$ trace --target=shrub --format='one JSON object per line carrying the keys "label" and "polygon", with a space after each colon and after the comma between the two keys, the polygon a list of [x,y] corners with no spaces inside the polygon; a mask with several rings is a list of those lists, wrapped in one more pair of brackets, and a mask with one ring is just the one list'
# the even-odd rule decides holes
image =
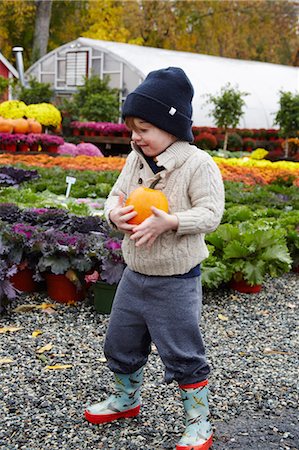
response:
{"label": "shrub", "polygon": [[34,78],[29,79],[29,87],[20,85],[18,85],[16,94],[19,100],[22,101],[28,105],[30,104],[45,103],[49,103],[53,96],[53,91],[49,83],[43,83],[39,82]]}
{"label": "shrub", "polygon": [[252,151],[255,147],[255,140],[252,138],[248,137],[243,139],[243,150],[246,151]]}
{"label": "shrub", "polygon": [[243,144],[242,139],[238,133],[233,133],[228,136],[228,149],[232,151],[238,151],[242,150],[242,146]]}
{"label": "shrub", "polygon": [[195,136],[195,144],[199,147],[203,149],[211,150],[216,148],[217,146],[217,141],[216,137],[212,134],[207,132],[201,132],[199,135]]}
{"label": "shrub", "polygon": [[253,137],[253,131],[250,129],[238,129],[238,134],[243,138]]}
{"label": "shrub", "polygon": [[109,77],[105,77],[102,81],[98,76],[94,75],[89,78],[85,78],[85,82],[83,86],[79,87],[77,92],[72,96],[71,100],[64,101],[60,106],[60,110],[65,114],[68,114],[72,120],[81,120],[103,122],[117,122],[119,115],[119,90],[110,88],[108,84],[109,82]]}

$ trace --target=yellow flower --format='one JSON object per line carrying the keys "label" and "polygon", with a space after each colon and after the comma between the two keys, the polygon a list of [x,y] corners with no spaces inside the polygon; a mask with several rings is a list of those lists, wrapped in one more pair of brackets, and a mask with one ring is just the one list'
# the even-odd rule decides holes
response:
{"label": "yellow flower", "polygon": [[32,104],[27,107],[27,117],[32,118],[36,120],[45,126],[51,126],[56,127],[60,125],[62,120],[60,111],[52,104],[44,103],[38,104]]}
{"label": "yellow flower", "polygon": [[260,160],[264,159],[265,157],[268,153],[268,151],[263,148],[256,148],[250,155],[250,157],[251,159]]}
{"label": "yellow flower", "polygon": [[16,119],[24,117],[22,116],[27,116],[27,107],[25,103],[21,101],[15,100],[8,100],[10,101],[5,101],[0,104],[0,116],[1,116],[7,119]]}

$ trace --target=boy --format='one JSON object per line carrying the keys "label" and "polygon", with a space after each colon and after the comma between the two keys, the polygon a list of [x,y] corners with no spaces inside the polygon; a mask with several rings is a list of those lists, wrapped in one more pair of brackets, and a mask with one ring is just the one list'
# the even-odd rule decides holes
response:
{"label": "boy", "polygon": [[[189,144],[193,141],[192,128],[192,110],[193,86],[182,69],[170,67],[151,72],[141,84],[127,98],[123,107],[123,116],[132,133],[132,150],[121,173],[106,202],[105,209],[107,220],[125,234],[122,249],[127,266],[118,287],[114,302],[104,348],[109,368],[114,372],[116,393],[103,402],[90,406],[84,414],[91,423],[105,423],[119,418],[136,416],[140,409],[140,394],[143,368],[150,352],[151,341],[155,343],[165,367],[165,381],[169,383],[174,380],[178,382],[186,414],[186,429],[175,449],[206,450],[212,446],[212,435],[207,398],[207,377],[210,370],[205,357],[205,350],[199,327],[201,302],[200,262],[209,255],[204,240],[205,233],[215,230],[221,219],[224,206],[224,191],[221,175],[212,158],[205,152]],[[127,222],[137,214],[131,206],[124,206],[124,199],[141,184],[147,187],[154,186],[166,194],[169,204],[169,214],[152,206],[152,215],[137,226]]]}

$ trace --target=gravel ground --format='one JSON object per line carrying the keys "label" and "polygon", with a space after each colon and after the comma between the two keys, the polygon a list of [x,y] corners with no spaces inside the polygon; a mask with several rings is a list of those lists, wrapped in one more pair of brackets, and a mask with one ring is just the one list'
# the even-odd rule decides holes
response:
{"label": "gravel ground", "polygon": [[[110,316],[95,313],[91,301],[85,301],[75,306],[69,306],[55,303],[55,308],[46,309],[34,308],[29,311],[15,312],[14,308],[23,304],[39,305],[43,302],[49,302],[49,298],[42,294],[31,294],[13,302],[6,315],[0,318],[0,327],[16,326],[21,329],[0,334],[0,374],[1,380],[0,403],[0,450],[20,449],[29,450],[81,450],[85,449],[146,450],[174,449],[183,429],[183,412],[176,384],[164,385],[162,364],[154,347],[145,370],[145,380],[142,393],[143,406],[139,417],[102,426],[88,424],[83,417],[84,406],[105,397],[111,391],[112,377],[106,366],[103,351],[103,340]],[[210,379],[210,405],[215,437],[214,449],[262,450],[274,449],[299,450],[298,411],[298,335],[295,330],[298,314],[298,275],[291,273],[278,279],[266,281],[262,292],[254,295],[241,294],[228,289],[205,293],[202,327],[212,371]],[[72,366],[70,368],[51,370],[45,367],[59,364]],[[40,354],[37,350],[49,344],[53,345]],[[31,335],[35,330],[42,330],[36,338]],[[11,362],[4,362],[3,358],[10,358]]]}

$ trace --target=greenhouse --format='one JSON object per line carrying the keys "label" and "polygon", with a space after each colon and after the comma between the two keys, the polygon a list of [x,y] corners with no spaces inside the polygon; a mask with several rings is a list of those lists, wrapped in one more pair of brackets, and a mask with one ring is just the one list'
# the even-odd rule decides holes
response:
{"label": "greenhouse", "polygon": [[101,78],[108,74],[111,86],[120,89],[121,95],[121,102],[143,80],[150,71],[169,66],[179,66],[186,72],[195,88],[195,96],[193,102],[193,120],[195,126],[214,126],[213,119],[209,116],[210,108],[207,102],[206,94],[217,95],[222,87],[228,83],[249,94],[245,98],[246,106],[244,115],[240,122],[240,127],[249,128],[269,128],[273,127],[274,116],[278,109],[279,90],[295,92],[299,91],[299,68],[274,64],[225,58],[200,54],[167,50],[115,42],[104,41],[85,38],[78,39],[59,47],[46,55],[29,68],[25,74],[25,78],[35,77],[41,82],[51,83],[54,87],[56,96],[61,97],[67,96],[75,92],[76,87],[83,84],[83,77],[98,74]]}

